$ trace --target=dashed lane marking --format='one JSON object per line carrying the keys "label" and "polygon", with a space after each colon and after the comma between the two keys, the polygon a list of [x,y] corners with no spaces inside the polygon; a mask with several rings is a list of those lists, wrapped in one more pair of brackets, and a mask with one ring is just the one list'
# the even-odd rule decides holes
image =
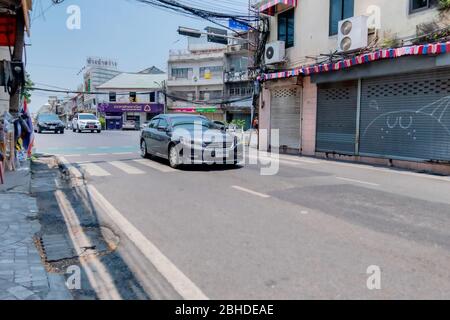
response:
{"label": "dashed lane marking", "polygon": [[362,184],[373,186],[381,186],[378,184],[369,182],[353,179],[341,177],[336,177],[336,179],[337,179],[345,181],[357,183]]}
{"label": "dashed lane marking", "polygon": [[265,194],[254,191],[243,187],[237,186],[232,186],[232,188],[236,189],[236,190],[248,193],[262,198],[270,198],[270,196]]}

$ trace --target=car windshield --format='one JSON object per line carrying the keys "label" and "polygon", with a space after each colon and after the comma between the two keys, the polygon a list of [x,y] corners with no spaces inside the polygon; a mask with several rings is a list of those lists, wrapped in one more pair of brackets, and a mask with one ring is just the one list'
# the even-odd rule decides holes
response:
{"label": "car windshield", "polygon": [[193,128],[195,124],[196,125],[200,125],[205,128],[213,128],[215,127],[213,123],[209,120],[204,118],[198,117],[181,117],[179,118],[173,118],[172,121],[172,125],[173,127],[182,128]]}
{"label": "car windshield", "polygon": [[38,120],[41,121],[56,121],[61,120],[54,114],[42,114],[41,116],[40,114]]}
{"label": "car windshield", "polygon": [[79,119],[82,120],[97,120],[96,116],[94,115],[79,115]]}

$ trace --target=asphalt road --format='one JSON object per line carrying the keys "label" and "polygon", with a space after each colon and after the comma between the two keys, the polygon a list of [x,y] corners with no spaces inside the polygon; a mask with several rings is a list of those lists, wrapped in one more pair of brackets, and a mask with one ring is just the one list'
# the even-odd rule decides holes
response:
{"label": "asphalt road", "polygon": [[[450,178],[408,172],[379,167],[288,156],[282,156],[278,173],[272,176],[261,176],[261,165],[247,164],[237,168],[211,167],[193,167],[182,170],[170,170],[165,161],[141,160],[138,152],[139,132],[103,132],[99,134],[66,132],[65,135],[42,134],[37,136],[37,152],[63,155],[72,164],[87,174],[88,182],[177,268],[210,299],[413,299],[450,299]],[[381,289],[368,290],[368,266],[378,266],[381,271]]]}

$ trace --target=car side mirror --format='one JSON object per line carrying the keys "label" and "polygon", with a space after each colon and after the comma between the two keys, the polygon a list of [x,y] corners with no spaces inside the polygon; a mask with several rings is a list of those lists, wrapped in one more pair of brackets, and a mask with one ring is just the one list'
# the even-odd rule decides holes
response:
{"label": "car side mirror", "polygon": [[158,131],[162,131],[163,132],[167,131],[167,127],[161,126],[157,128]]}

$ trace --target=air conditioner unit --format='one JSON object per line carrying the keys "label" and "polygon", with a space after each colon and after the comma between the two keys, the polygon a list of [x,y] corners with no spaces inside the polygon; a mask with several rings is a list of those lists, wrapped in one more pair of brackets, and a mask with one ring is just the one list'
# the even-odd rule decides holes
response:
{"label": "air conditioner unit", "polygon": [[341,52],[350,51],[360,49],[366,47],[368,44],[368,16],[357,16],[340,21],[338,25],[338,51]]}
{"label": "air conditioner unit", "polygon": [[268,43],[265,48],[265,62],[267,65],[280,63],[284,62],[285,56],[285,42],[283,41],[273,41],[275,42]]}

